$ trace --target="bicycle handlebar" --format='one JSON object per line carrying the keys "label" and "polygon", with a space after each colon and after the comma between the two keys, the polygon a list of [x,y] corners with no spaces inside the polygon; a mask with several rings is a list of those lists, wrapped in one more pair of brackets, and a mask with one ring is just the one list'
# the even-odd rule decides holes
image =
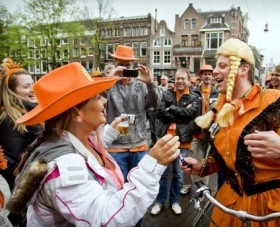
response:
{"label": "bicycle handlebar", "polygon": [[205,185],[204,184],[202,181],[198,180],[198,181],[194,182],[198,189],[197,188],[196,194],[197,198],[201,200],[205,197],[214,205],[218,207],[223,211],[227,213],[235,216],[240,219],[244,222],[249,221],[261,222],[268,221],[275,219],[280,219],[280,212],[277,212],[262,216],[258,216],[247,213],[246,211],[240,210],[239,211],[228,208],[223,205],[214,198],[211,195],[210,188]]}

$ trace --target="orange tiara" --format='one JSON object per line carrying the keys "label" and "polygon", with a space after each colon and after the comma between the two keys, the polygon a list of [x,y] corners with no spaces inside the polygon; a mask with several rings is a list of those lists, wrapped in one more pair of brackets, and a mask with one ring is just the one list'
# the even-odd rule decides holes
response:
{"label": "orange tiara", "polygon": [[4,60],[7,59],[8,59],[8,64],[5,65],[8,67],[8,70],[6,74],[5,82],[7,89],[8,87],[9,80],[11,75],[17,71],[21,70],[25,70],[21,67],[21,64],[19,63],[13,62],[13,60],[9,58],[5,58],[3,61],[4,63],[2,64],[5,64]]}

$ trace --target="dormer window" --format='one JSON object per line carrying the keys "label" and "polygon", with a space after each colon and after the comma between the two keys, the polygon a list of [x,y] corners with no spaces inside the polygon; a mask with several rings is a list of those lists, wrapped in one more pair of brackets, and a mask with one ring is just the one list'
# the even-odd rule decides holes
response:
{"label": "dormer window", "polygon": [[222,23],[222,18],[220,17],[211,17],[210,19],[210,23]]}

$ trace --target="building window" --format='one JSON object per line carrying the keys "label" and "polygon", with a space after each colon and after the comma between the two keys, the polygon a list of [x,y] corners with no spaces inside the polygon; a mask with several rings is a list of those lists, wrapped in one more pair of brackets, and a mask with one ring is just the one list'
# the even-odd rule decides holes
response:
{"label": "building window", "polygon": [[158,78],[160,76],[160,72],[158,70],[154,69],[153,68],[153,72],[154,78]]}
{"label": "building window", "polygon": [[185,47],[188,46],[188,36],[186,35],[182,35],[181,38],[181,46]]}
{"label": "building window", "polygon": [[68,39],[66,38],[64,38],[61,40],[62,44],[68,44]]}
{"label": "building window", "polygon": [[160,36],[165,36],[165,29],[160,29]]}
{"label": "building window", "polygon": [[39,50],[35,50],[35,57],[36,59],[40,59],[40,51]]}
{"label": "building window", "polygon": [[199,45],[198,36],[195,35],[191,37],[191,46],[198,46]]}
{"label": "building window", "polygon": [[131,36],[131,27],[125,27],[124,32],[124,36],[126,37]]}
{"label": "building window", "polygon": [[85,45],[86,43],[86,38],[84,37],[82,37],[80,41],[81,46],[82,45]]}
{"label": "building window", "polygon": [[86,56],[87,54],[86,48],[82,47],[81,50],[81,56]]}
{"label": "building window", "polygon": [[73,57],[78,57],[79,55],[79,49],[78,48],[74,48],[73,51]]}
{"label": "building window", "polygon": [[139,30],[141,30],[137,27],[133,27],[132,30],[132,36],[138,36],[139,34]]}
{"label": "building window", "polygon": [[73,43],[75,44],[73,45],[78,45],[79,43],[79,39],[74,39]]}
{"label": "building window", "polygon": [[144,42],[140,43],[140,57],[144,57],[147,56],[147,42]]}
{"label": "building window", "polygon": [[223,42],[224,37],[223,36],[223,32],[214,32],[210,33],[206,33],[206,49],[217,49]]}
{"label": "building window", "polygon": [[154,39],[153,42],[153,46],[156,47],[160,47],[161,45],[161,40],[159,39]]}
{"label": "building window", "polygon": [[196,19],[192,19],[191,22],[191,29],[196,29]]}
{"label": "building window", "polygon": [[222,18],[220,17],[211,17],[210,19],[210,23],[222,23]]}
{"label": "building window", "polygon": [[41,71],[40,62],[36,62],[35,67],[35,73],[39,73]]}
{"label": "building window", "polygon": [[143,36],[148,34],[147,29],[147,28],[142,26],[141,28],[140,26],[140,34],[138,35]]}
{"label": "building window", "polygon": [[56,58],[60,60],[61,60],[61,54],[60,50],[57,50],[56,53]]}
{"label": "building window", "polygon": [[27,70],[31,73],[35,73],[34,65],[31,65],[27,68],[30,70]]}
{"label": "building window", "polygon": [[115,35],[114,33],[115,37],[120,37],[120,28],[115,28],[114,31]]}
{"label": "building window", "polygon": [[64,59],[68,59],[69,57],[69,53],[68,49],[65,49],[63,52],[63,57]]}
{"label": "building window", "polygon": [[169,51],[164,51],[164,64],[170,64],[171,62],[171,52]]}
{"label": "building window", "polygon": [[41,55],[44,60],[47,56],[46,49],[42,49],[44,50],[41,50]]}
{"label": "building window", "polygon": [[188,30],[189,28],[189,19],[185,19],[184,22],[184,30]]}
{"label": "building window", "polygon": [[133,51],[134,49],[134,54],[135,56],[139,56],[139,43],[137,42],[133,42],[132,45]]}
{"label": "building window", "polygon": [[171,46],[172,45],[172,41],[171,38],[168,38],[164,40],[164,46]]}
{"label": "building window", "polygon": [[88,49],[88,54],[89,56],[93,56],[94,54],[94,48],[90,47]]}
{"label": "building window", "polygon": [[155,64],[159,64],[160,62],[160,51],[154,51],[153,54],[153,63]]}
{"label": "building window", "polygon": [[112,37],[112,33],[113,33],[112,29],[108,29],[107,32],[107,37]]}

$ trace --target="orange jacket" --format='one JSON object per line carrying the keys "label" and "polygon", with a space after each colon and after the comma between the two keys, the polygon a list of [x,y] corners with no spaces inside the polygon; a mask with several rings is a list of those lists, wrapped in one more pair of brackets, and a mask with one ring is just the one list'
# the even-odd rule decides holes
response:
{"label": "orange jacket", "polygon": [[[244,183],[245,185],[251,179],[245,174],[241,175],[237,168],[243,170],[247,168],[246,163],[242,166],[238,167],[237,158],[237,151],[239,151],[239,163],[241,158],[247,157],[249,153],[243,154],[248,151],[242,145],[238,144],[246,134],[249,127],[252,131],[255,130],[265,131],[262,128],[265,123],[259,120],[261,113],[272,103],[280,102],[280,91],[272,90],[263,90],[256,84],[245,98],[242,100],[245,112],[240,116],[236,116],[234,123],[230,128],[221,128],[217,134],[214,141],[214,145],[218,152],[222,157],[227,167],[233,171],[238,181],[242,192]],[[273,189],[260,193],[249,196],[245,193],[241,196],[234,191],[228,183],[223,184],[216,197],[223,205],[236,210],[244,210],[251,214],[260,215],[264,215],[276,211],[280,211],[280,188]],[[279,161],[268,161],[260,159],[256,159],[252,158],[248,163],[253,163],[254,167],[251,171],[254,175],[254,184],[280,179],[280,165]],[[213,212],[213,218],[219,226],[242,226],[242,222],[237,218],[226,214],[217,208],[215,208]],[[272,113],[266,114],[263,119],[271,126],[277,127],[276,130],[280,135],[280,122],[279,111],[275,111]],[[276,221],[271,221],[267,226],[280,226],[280,220]],[[260,224],[253,222],[251,226],[260,226]]]}

